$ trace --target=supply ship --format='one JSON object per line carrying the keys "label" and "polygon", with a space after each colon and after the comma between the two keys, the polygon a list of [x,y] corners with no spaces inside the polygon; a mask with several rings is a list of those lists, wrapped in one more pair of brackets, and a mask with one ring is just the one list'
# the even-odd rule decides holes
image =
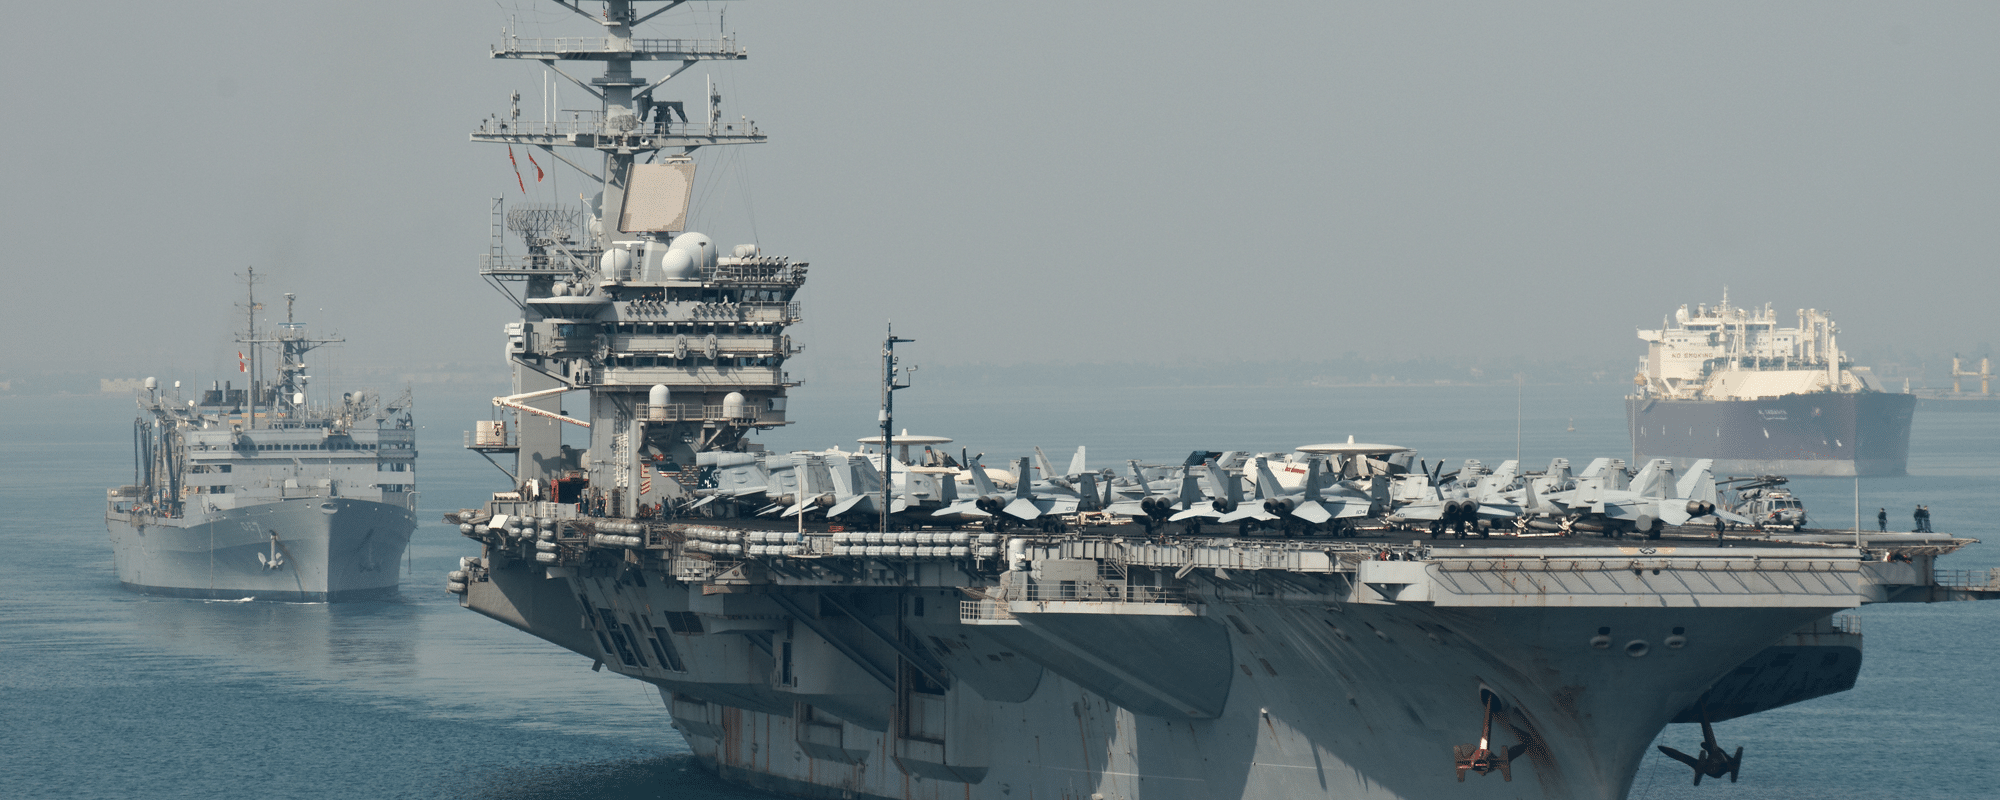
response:
{"label": "supply ship", "polygon": [[[245,388],[222,382],[184,397],[177,383],[164,389],[154,377],[145,379],[134,426],[135,482],[108,490],[106,517],[118,580],[128,589],[144,593],[196,598],[310,602],[358,600],[395,594],[400,580],[402,559],[416,524],[415,430],[406,397],[387,404],[374,392],[345,393],[334,403],[313,403],[308,393],[305,356],[311,350],[338,340],[312,338],[291,316],[292,295],[286,295],[286,321],[263,337],[256,328],[255,273],[251,270],[250,323],[242,369],[251,378]],[[274,348],[279,360],[277,381],[260,381],[256,362],[264,347]]]}
{"label": "supply ship", "polygon": [[[1713,723],[1848,689],[1861,666],[1862,634],[1843,612],[1864,603],[2000,596],[2000,585],[1940,585],[1933,562],[1972,541],[1935,533],[1728,538],[1662,524],[1714,513],[1713,503],[1681,490],[1664,461],[1631,474],[1611,458],[1568,480],[1566,461],[1521,484],[1511,462],[1483,477],[1481,492],[1444,494],[1403,449],[1354,443],[1304,446],[1279,461],[1199,452],[1177,470],[1131,468],[1132,480],[1016,460],[1010,472],[941,457],[892,458],[892,423],[899,337],[883,342],[879,452],[767,452],[751,435],[781,436],[805,264],[740,246],[724,251],[686,225],[697,148],[764,141],[754,125],[724,122],[711,90],[707,119],[689,123],[656,91],[691,64],[748,57],[736,40],[642,38],[636,28],[672,8],[611,0],[585,14],[595,34],[557,39],[505,38],[492,57],[604,65],[602,77],[572,78],[602,98],[602,112],[567,120],[489,119],[472,140],[545,149],[600,180],[604,193],[580,206],[494,207],[496,237],[479,271],[510,290],[522,316],[504,331],[513,386],[466,444],[507,469],[512,483],[445,519],[480,547],[445,578],[463,607],[575,652],[585,662],[658,687],[668,719],[705,766],[726,778],[795,796],[823,798],[1621,798],[1654,738],[1668,722]],[[1421,483],[1404,516],[1484,520],[1503,499],[1531,514],[1557,496],[1594,535],[1519,526],[1451,547],[1388,523],[1390,486]],[[1733,774],[1710,736],[1691,765]],[[634,75],[637,61],[666,62],[661,79]],[[1115,523],[1075,530],[1085,512]]]}
{"label": "supply ship", "polygon": [[1730,306],[1726,290],[1720,304],[1680,308],[1658,329],[1637,331],[1649,348],[1635,381],[1638,390],[1626,399],[1634,462],[1667,457],[1684,466],[1698,459],[1714,459],[1718,471],[1736,474],[1806,476],[1902,475],[1906,470],[1911,421],[1918,398],[1908,393],[1884,391],[1867,367],[1853,365],[1837,347],[1836,327],[1825,311],[1799,309],[1794,327],[1785,327],[1770,305],[1758,310]]}

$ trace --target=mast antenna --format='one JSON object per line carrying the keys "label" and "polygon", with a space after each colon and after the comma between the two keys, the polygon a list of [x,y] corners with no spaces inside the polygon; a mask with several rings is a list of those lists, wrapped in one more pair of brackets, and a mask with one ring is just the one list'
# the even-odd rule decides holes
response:
{"label": "mast antenna", "polygon": [[884,341],[883,354],[882,404],[879,419],[882,433],[883,485],[880,512],[880,532],[887,533],[889,529],[893,483],[893,463],[891,455],[893,420],[893,391],[910,387],[909,373],[914,372],[916,367],[899,368],[899,360],[894,353],[895,344],[911,343],[916,340],[895,337],[892,322],[887,325],[887,336]]}
{"label": "mast antenna", "polygon": [[246,312],[247,336],[239,341],[248,347],[248,365],[246,370],[249,375],[248,396],[249,394],[247,429],[256,428],[257,384],[260,374],[257,356],[256,313],[263,307],[255,301],[255,275],[254,266],[248,266],[244,275],[246,285],[247,301],[243,306]]}

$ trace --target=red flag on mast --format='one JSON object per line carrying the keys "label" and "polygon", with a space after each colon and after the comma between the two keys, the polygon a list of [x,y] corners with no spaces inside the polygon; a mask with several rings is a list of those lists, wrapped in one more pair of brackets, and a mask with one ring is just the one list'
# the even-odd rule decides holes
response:
{"label": "red flag on mast", "polygon": [[508,145],[508,152],[509,158],[517,177],[517,185],[520,186],[522,193],[525,194],[525,186],[520,174],[517,161],[512,150],[511,145]]}
{"label": "red flag on mast", "polygon": [[531,151],[527,155],[537,174],[537,182],[541,183],[544,177],[544,173],[538,162],[533,157]]}
{"label": "red flag on mast", "polygon": [[238,353],[239,363],[239,372],[247,373],[247,364],[243,352],[239,351]]}

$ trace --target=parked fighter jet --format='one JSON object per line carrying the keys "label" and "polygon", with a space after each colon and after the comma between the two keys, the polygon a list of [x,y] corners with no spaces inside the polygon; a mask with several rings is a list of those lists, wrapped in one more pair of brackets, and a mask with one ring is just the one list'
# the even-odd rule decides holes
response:
{"label": "parked fighter jet", "polygon": [[1177,494],[1170,494],[1161,490],[1168,481],[1148,482],[1138,462],[1133,460],[1128,462],[1137,496],[1111,502],[1106,509],[1111,513],[1130,517],[1141,522],[1149,534],[1158,523],[1167,520],[1178,512],[1197,506],[1206,499],[1192,470],[1182,467]]}
{"label": "parked fighter jet", "polygon": [[[961,506],[969,502],[972,508],[990,514],[997,525],[1004,525],[1008,518],[1023,523],[1077,513],[1080,498],[1070,493],[1035,489],[1031,480],[1016,480],[1012,495],[1002,493],[974,456],[968,465],[975,492],[974,498],[960,501],[937,512],[933,516],[964,514]],[[1029,475],[1030,459],[1024,457],[1017,461],[1018,475],[1025,477]]]}
{"label": "parked fighter jet", "polygon": [[[1312,458],[1306,460],[1306,473],[1298,491],[1290,492],[1283,488],[1265,460],[1260,458],[1255,461],[1263,512],[1280,521],[1299,520],[1316,527],[1333,521],[1367,516],[1376,505],[1376,499],[1367,491],[1352,483],[1329,480],[1330,476],[1322,470],[1324,459]],[[1336,529],[1351,534],[1351,528],[1340,524]]]}
{"label": "parked fighter jet", "polygon": [[1194,520],[1197,525],[1204,519],[1215,520],[1238,509],[1243,499],[1241,481],[1239,477],[1230,473],[1215,460],[1209,460],[1201,467],[1210,502],[1192,504],[1170,516],[1168,521]]}
{"label": "parked fighter jet", "polygon": [[722,499],[746,499],[769,493],[771,477],[763,467],[758,454],[711,451],[696,454],[697,466],[713,467],[712,475],[715,485],[705,496],[687,506],[684,510],[696,509]]}
{"label": "parked fighter jet", "polygon": [[1712,515],[1745,525],[1749,520],[1716,507],[1714,485],[1710,474],[1711,460],[1696,461],[1689,475],[1676,484],[1672,465],[1667,459],[1653,459],[1628,481],[1620,461],[1613,459],[1599,459],[1579,478],[1577,488],[1553,494],[1546,499],[1566,509],[1566,530],[1595,531],[1609,538],[1629,532],[1657,539],[1666,524],[1683,525],[1692,519]]}
{"label": "parked fighter jet", "polygon": [[1042,481],[1055,486],[1073,489],[1079,478],[1087,473],[1085,447],[1080,445],[1068,465],[1067,472],[1058,473],[1039,446],[1034,447],[1036,463],[1042,475]]}
{"label": "parked fighter jet", "polygon": [[[1442,461],[1434,468],[1429,481],[1432,497],[1412,501],[1392,512],[1388,519],[1395,523],[1428,522],[1433,539],[1448,528],[1454,529],[1461,538],[1466,535],[1468,526],[1475,526],[1482,521],[1489,523],[1518,520],[1523,512],[1520,498],[1507,495],[1515,487],[1519,462],[1512,460],[1504,461],[1498,470],[1488,471],[1476,460],[1468,459],[1448,488],[1442,474]],[[1487,528],[1481,528],[1481,536],[1487,535]]]}
{"label": "parked fighter jet", "polygon": [[782,509],[781,517],[790,518],[810,511],[827,509],[837,503],[837,493],[824,454],[793,453],[786,457],[791,463],[791,471],[796,488],[790,495],[791,503],[778,502],[757,512],[761,515]]}
{"label": "parked fighter jet", "polygon": [[1726,752],[1717,742],[1712,727],[1707,718],[1704,706],[1701,721],[1703,736],[1699,756],[1690,756],[1678,750],[1662,745],[1657,746],[1662,753],[1689,766],[1694,770],[1693,785],[1699,786],[1703,777],[1721,777],[1727,774],[1731,782],[1737,782],[1743,754],[1743,747],[1737,747],[1733,755]]}
{"label": "parked fighter jet", "polygon": [[[834,488],[835,503],[826,509],[826,518],[834,519],[857,511],[861,517],[878,517],[882,514],[883,478],[866,455],[829,454],[825,457]],[[891,515],[902,513],[908,506],[907,498],[892,491],[888,510]]]}

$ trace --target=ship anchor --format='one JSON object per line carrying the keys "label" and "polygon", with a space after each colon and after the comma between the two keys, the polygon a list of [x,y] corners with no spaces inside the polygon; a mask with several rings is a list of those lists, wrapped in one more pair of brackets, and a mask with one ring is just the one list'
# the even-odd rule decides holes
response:
{"label": "ship anchor", "polygon": [[1700,720],[1704,737],[1698,758],[1663,745],[1656,746],[1662,753],[1694,769],[1693,785],[1699,786],[1704,777],[1722,777],[1726,774],[1732,783],[1737,781],[1744,749],[1739,746],[1732,755],[1728,753],[1717,743],[1711,724],[1707,718],[1705,701],[1700,707]]}
{"label": "ship anchor", "polygon": [[278,550],[278,535],[276,531],[270,531],[270,550],[268,558],[264,553],[257,553],[258,559],[265,569],[270,570],[281,568],[284,564],[284,557]]}
{"label": "ship anchor", "polygon": [[1511,782],[1511,761],[1521,755],[1527,748],[1527,744],[1517,743],[1497,752],[1490,748],[1490,734],[1497,698],[1489,692],[1483,692],[1484,718],[1480,740],[1476,746],[1468,744],[1454,746],[1455,763],[1458,781],[1462,783],[1468,770],[1483,776],[1497,770],[1503,775],[1503,781]]}

